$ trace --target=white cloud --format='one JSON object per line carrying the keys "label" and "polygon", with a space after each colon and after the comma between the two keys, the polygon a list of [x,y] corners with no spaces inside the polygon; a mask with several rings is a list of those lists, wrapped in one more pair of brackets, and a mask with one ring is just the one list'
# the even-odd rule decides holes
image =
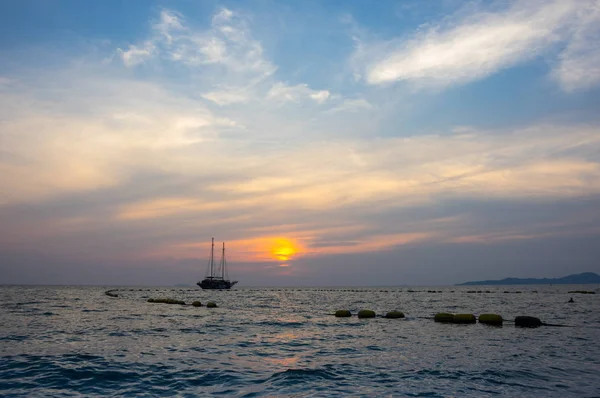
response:
{"label": "white cloud", "polygon": [[347,99],[343,100],[340,104],[333,108],[327,111],[329,113],[333,113],[345,111],[350,111],[371,110],[374,108],[373,105],[366,100],[361,98],[357,99]]}
{"label": "white cloud", "polygon": [[572,39],[565,50],[560,54],[558,65],[554,68],[553,75],[564,90],[568,92],[586,89],[600,84],[600,2],[595,2],[582,7],[580,12],[581,23],[575,29]]}
{"label": "white cloud", "polygon": [[281,82],[276,82],[267,93],[267,98],[270,99],[283,102],[297,102],[304,99],[309,98],[318,103],[321,104],[327,101],[330,97],[329,91],[325,90],[312,90],[305,84],[300,84],[293,86],[291,86]]}
{"label": "white cloud", "polygon": [[168,23],[160,24],[159,30],[162,35],[169,38],[169,42],[164,44],[166,54],[174,61],[180,62],[192,66],[218,64],[224,66],[234,73],[248,74],[255,77],[263,77],[272,74],[276,69],[264,56],[261,43],[253,38],[245,20],[239,15],[230,10],[223,8],[213,16],[210,29],[206,30],[193,29],[187,26],[181,16],[167,11],[162,11]]}
{"label": "white cloud", "polygon": [[241,16],[228,9],[222,9],[213,16],[211,26],[207,29],[197,29],[189,25],[182,15],[170,10],[163,10],[160,15],[160,21],[153,26],[154,34],[151,38],[140,45],[131,45],[128,50],[118,49],[126,66],[134,66],[154,56],[159,56],[163,59],[184,64],[192,68],[204,66],[218,65],[226,67],[229,72],[248,75],[260,78],[272,74],[276,68],[264,58],[262,44],[253,38],[245,20]]}
{"label": "white cloud", "polygon": [[162,10],[160,16],[160,21],[154,25],[154,29],[161,36],[166,40],[167,44],[171,44],[173,41],[172,32],[180,32],[188,30],[182,25],[181,21],[182,15],[174,11],[170,10]]}
{"label": "white cloud", "polygon": [[125,66],[132,67],[150,61],[182,64],[187,67],[186,71],[189,75],[201,97],[223,107],[234,104],[247,103],[261,104],[263,100],[296,103],[307,100],[323,105],[338,97],[326,89],[316,90],[303,83],[292,86],[276,80],[273,75],[277,68],[273,63],[266,58],[261,42],[254,38],[247,18],[242,14],[226,8],[221,8],[213,15],[209,27],[201,28],[192,26],[182,14],[169,10],[163,10],[160,15],[160,19],[153,27],[153,35],[140,44],[132,45],[126,50],[117,50]]}
{"label": "white cloud", "polygon": [[246,102],[249,98],[248,94],[241,90],[229,90],[215,91],[203,94],[202,97],[222,106],[227,105]]}
{"label": "white cloud", "polygon": [[143,63],[154,55],[156,51],[156,48],[153,43],[148,41],[146,42],[140,47],[133,45],[129,46],[128,50],[124,50],[120,49],[117,50],[125,66],[130,67]]}
{"label": "white cloud", "polygon": [[[254,38],[245,15],[222,7],[214,14],[208,27],[200,28],[192,25],[182,14],[169,10],[163,10],[157,23],[153,25],[153,35],[140,44],[132,45],[126,50],[118,49],[118,53],[125,66],[133,67],[151,60],[165,64],[166,70],[170,67],[169,63],[184,65],[189,76],[196,86],[202,97],[221,106],[259,100],[274,83],[273,74],[277,69],[275,65],[267,59],[260,41]],[[306,88],[303,93],[319,103],[325,102],[329,94],[326,90],[316,91]]]}
{"label": "white cloud", "polygon": [[329,99],[330,97],[330,92],[327,90],[320,90],[310,94],[310,97],[318,103],[323,103]]}
{"label": "white cloud", "polygon": [[[592,0],[572,1],[518,1],[506,10],[501,12],[480,12],[440,25],[430,27],[406,41],[396,40],[386,43],[360,43],[354,58],[355,62],[364,65],[364,76],[369,84],[380,84],[401,81],[407,81],[426,86],[442,86],[467,82],[483,78],[505,68],[530,60],[551,49],[554,44],[570,40],[572,31],[582,24],[582,10],[596,3]],[[589,70],[594,70],[593,64],[586,61],[573,65],[570,69],[581,69],[575,73],[584,74]],[[591,43],[586,40],[585,48],[589,49]]]}

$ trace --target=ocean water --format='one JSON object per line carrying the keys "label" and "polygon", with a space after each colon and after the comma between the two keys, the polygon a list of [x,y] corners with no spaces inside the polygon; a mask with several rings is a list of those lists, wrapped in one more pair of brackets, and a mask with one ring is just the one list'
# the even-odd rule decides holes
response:
{"label": "ocean water", "polygon": [[[600,295],[567,294],[570,289],[599,290],[597,286],[534,286],[402,288],[309,288],[263,289],[241,288],[230,291],[203,291],[193,288],[118,288],[116,299],[103,294],[109,287],[28,287],[0,286],[0,396],[247,396],[344,396],[477,397],[493,396],[600,397]],[[510,320],[519,315],[533,315],[548,323],[571,326],[523,329],[506,322],[503,327],[441,324],[429,319],[437,312],[474,313],[495,312]],[[335,318],[331,314],[338,309],[374,309],[379,315],[395,309],[405,312],[406,319],[384,319]],[[149,298],[169,297],[187,301],[216,301],[219,309],[148,303]],[[475,289],[483,293],[466,293]],[[571,296],[575,304],[566,303]]]}

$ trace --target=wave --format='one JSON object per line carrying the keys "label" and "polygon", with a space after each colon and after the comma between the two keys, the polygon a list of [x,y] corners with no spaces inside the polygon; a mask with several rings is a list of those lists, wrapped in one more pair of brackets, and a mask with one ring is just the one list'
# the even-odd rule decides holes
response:
{"label": "wave", "polygon": [[112,361],[100,356],[81,354],[48,356],[25,355],[13,357],[5,357],[0,369],[3,377],[0,381],[0,391],[9,392],[14,395],[53,395],[50,391],[67,391],[87,395],[109,395],[117,391],[122,395],[138,395],[142,394],[163,395],[167,392],[179,391],[193,387],[231,384],[242,377],[235,372],[227,370],[199,369],[178,369],[173,366],[157,364],[123,363]]}
{"label": "wave", "polygon": [[282,372],[276,372],[268,378],[271,382],[294,383],[300,383],[312,380],[342,380],[345,378],[340,375],[331,367],[326,367],[311,369],[288,369]]}

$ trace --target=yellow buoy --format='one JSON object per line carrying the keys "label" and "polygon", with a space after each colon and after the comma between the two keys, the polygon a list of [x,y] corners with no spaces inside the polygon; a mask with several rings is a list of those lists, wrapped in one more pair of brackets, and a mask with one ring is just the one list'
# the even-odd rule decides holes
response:
{"label": "yellow buoy", "polygon": [[358,312],[358,317],[361,318],[374,318],[376,315],[374,311],[370,310],[362,310]]}
{"label": "yellow buoy", "polygon": [[476,321],[476,317],[472,314],[455,314],[453,318],[453,323],[465,324],[470,323],[475,323]]}
{"label": "yellow buoy", "polygon": [[434,316],[434,321],[437,322],[453,322],[454,314],[448,313],[439,313]]}
{"label": "yellow buoy", "polygon": [[502,316],[495,314],[480,314],[478,318],[479,322],[479,323],[491,325],[501,325],[503,324],[503,320]]}
{"label": "yellow buoy", "polygon": [[352,314],[351,313],[349,310],[337,310],[335,313],[335,317],[351,317]]}
{"label": "yellow buoy", "polygon": [[217,308],[217,304],[214,302],[208,302],[206,305],[207,308]]}
{"label": "yellow buoy", "polygon": [[201,307],[202,305],[200,301],[194,301],[192,304],[192,306],[197,307]]}

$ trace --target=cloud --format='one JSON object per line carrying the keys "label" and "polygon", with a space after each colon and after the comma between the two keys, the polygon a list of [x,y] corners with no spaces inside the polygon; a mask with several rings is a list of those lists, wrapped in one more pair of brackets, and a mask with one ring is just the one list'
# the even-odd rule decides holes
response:
{"label": "cloud", "polygon": [[8,86],[12,83],[12,79],[10,79],[6,77],[0,76],[0,88],[2,88],[4,86]]}
{"label": "cloud", "polygon": [[175,33],[185,33],[188,29],[184,27],[181,21],[183,17],[180,13],[170,10],[163,9],[160,14],[160,18],[159,22],[154,25],[154,30],[165,40],[168,45],[172,44],[174,40],[173,35]]}
{"label": "cloud", "polygon": [[267,93],[267,98],[281,102],[297,102],[303,99],[308,98],[320,104],[322,104],[330,98],[330,93],[326,90],[320,90],[318,91],[310,89],[307,84],[300,84],[293,86],[291,86],[281,82],[276,82]]}
{"label": "cloud", "polygon": [[370,85],[406,81],[423,86],[444,86],[464,83],[481,79],[504,69],[530,60],[550,51],[556,45],[567,41],[569,47],[560,58],[561,65],[557,73],[564,86],[569,87],[569,79],[579,82],[579,86],[596,83],[596,78],[582,77],[589,73],[598,76],[593,60],[599,52],[594,44],[599,37],[594,34],[583,40],[583,33],[573,34],[582,30],[589,32],[583,25],[591,25],[598,22],[597,16],[591,16],[588,11],[597,9],[597,2],[591,1],[517,1],[506,10],[497,12],[480,11],[466,15],[459,13],[457,17],[438,25],[428,26],[408,40],[396,39],[386,43],[360,43],[353,60],[363,66],[365,79]]}
{"label": "cloud", "polygon": [[[3,124],[2,139],[4,156],[0,159],[1,181],[14,187],[3,195],[2,202],[9,203],[42,199],[77,191],[100,189],[123,182],[130,175],[146,168],[155,169],[152,164],[167,153],[195,146],[207,145],[218,138],[219,133],[244,128],[227,117],[215,115],[200,103],[166,90],[154,84],[116,78],[98,80],[81,70],[52,71],[52,79],[46,80],[47,76],[36,76],[47,83],[32,82],[32,87],[19,85],[1,97]],[[28,182],[20,185],[19,180]],[[186,167],[180,163],[177,167]]]}
{"label": "cloud", "polygon": [[230,72],[249,75],[260,78],[272,74],[276,68],[264,57],[262,45],[253,38],[246,22],[241,15],[230,10],[223,8],[214,15],[209,29],[203,30],[190,27],[184,17],[180,14],[170,10],[162,10],[160,21],[154,27],[155,35],[150,41],[151,45],[161,49],[155,53],[171,61],[184,64],[190,67],[211,66],[223,66]]}
{"label": "cloud", "polygon": [[213,15],[209,29],[203,29],[191,26],[182,14],[169,10],[163,10],[160,15],[160,21],[153,25],[153,36],[138,45],[130,45],[128,50],[117,50],[125,66],[133,67],[154,59],[159,61],[186,65],[190,74],[204,89],[208,87],[209,91],[202,93],[202,97],[220,106],[225,106],[253,101],[269,100],[283,102],[296,102],[308,99],[322,105],[334,97],[328,90],[314,90],[304,83],[293,85],[277,81],[272,77],[277,67],[265,57],[262,44],[254,38],[245,15],[223,7]]}
{"label": "cloud", "polygon": [[558,64],[554,67],[553,74],[554,77],[565,91],[570,92],[587,89],[600,84],[600,47],[598,43],[600,40],[600,2],[595,2],[581,8],[580,12],[581,23],[575,27],[572,39],[568,44],[565,50],[560,54]]}
{"label": "cloud", "polygon": [[369,110],[373,109],[373,105],[372,105],[365,99],[360,98],[358,99],[346,99],[333,108],[332,108],[327,112],[332,113],[346,111],[350,111],[350,112],[354,111]]}
{"label": "cloud", "polygon": [[248,101],[249,97],[248,93],[247,93],[242,90],[230,89],[232,90],[215,91],[203,94],[202,93],[202,97],[211,101],[219,105],[228,105],[238,103],[242,103]]}
{"label": "cloud", "polygon": [[[440,197],[525,199],[566,198],[597,194],[600,179],[595,151],[599,149],[600,132],[595,126],[541,125],[528,128],[487,132],[474,129],[461,129],[454,133],[371,139],[372,131],[363,131],[361,136],[348,136],[355,123],[340,112],[328,113],[334,123],[322,125],[309,121],[289,122],[294,114],[273,112],[273,104],[267,103],[232,114],[208,109],[203,102],[160,85],[118,78],[97,79],[79,70],[52,71],[53,80],[32,81],[32,87],[17,86],[2,97],[3,121],[0,183],[8,188],[2,200],[5,205],[26,202],[32,203],[93,190],[122,189],[138,174],[151,173],[182,181],[194,188],[141,198],[120,204],[112,211],[116,219],[160,219],[161,201],[178,199],[186,205],[166,211],[166,215],[207,214],[204,209],[224,208],[253,211],[267,201],[274,215],[296,208],[325,212],[357,206],[376,206],[383,211],[388,207],[411,206],[417,203],[431,203]],[[279,84],[273,98],[287,95],[311,101],[316,92],[303,85],[295,86]],[[345,99],[333,108],[361,113],[378,111],[366,101]],[[320,118],[328,111],[298,105],[302,119]],[[93,114],[81,113],[81,109],[93,109]],[[305,139],[308,133],[319,140]]]}
{"label": "cloud", "polygon": [[323,103],[329,99],[330,97],[330,92],[327,90],[320,90],[318,91],[314,91],[309,95],[311,99],[312,99],[318,103]]}
{"label": "cloud", "polygon": [[[9,225],[13,236],[32,236],[22,213],[10,209],[23,205],[53,209],[54,203],[79,203],[88,194],[102,202],[78,208],[69,204],[67,212],[43,224],[38,217],[35,234],[50,230],[59,239],[71,237],[83,228],[90,235],[96,227],[108,236],[134,236],[118,244],[137,255],[186,257],[193,254],[178,247],[202,230],[223,230],[232,241],[254,239],[261,227],[260,236],[273,236],[273,232],[298,239],[312,254],[327,254],[380,250],[403,244],[446,239],[457,222],[426,224],[427,215],[411,225],[402,218],[390,224],[399,210],[417,207],[432,208],[449,200],[554,201],[600,194],[600,165],[596,156],[600,148],[600,130],[594,125],[536,125],[524,128],[489,131],[465,127],[443,134],[369,138],[370,130],[360,137],[343,135],[354,124],[340,112],[333,113],[336,123],[324,126],[313,125],[311,133],[320,140],[300,139],[307,130],[300,124],[298,136],[288,132],[289,117],[273,111],[273,106],[237,113],[234,118],[205,107],[202,102],[156,84],[112,78],[98,81],[80,71],[65,70],[60,73],[52,71],[53,81],[40,77],[45,83],[32,82],[33,87],[17,87],[2,98],[3,120],[0,184],[5,187],[0,213],[22,214]],[[373,112],[364,102],[341,102],[356,112]],[[178,232],[166,236],[147,231],[164,231],[167,225],[177,225]],[[320,115],[319,107],[306,109],[300,102],[296,105],[314,118]],[[303,98],[310,101],[311,90],[300,85]],[[263,126],[270,126],[281,135],[276,139]],[[467,231],[464,236],[480,236],[482,231]],[[256,129],[253,121],[258,115],[263,123]],[[81,114],[81,107],[95,111]],[[317,249],[317,242],[330,243]],[[136,184],[145,174],[151,177]]]}
{"label": "cloud", "polygon": [[120,55],[123,62],[127,67],[131,67],[143,63],[154,55],[156,49],[155,45],[151,42],[146,42],[140,47],[133,45],[129,46],[128,50],[124,50],[120,49],[117,50]]}

